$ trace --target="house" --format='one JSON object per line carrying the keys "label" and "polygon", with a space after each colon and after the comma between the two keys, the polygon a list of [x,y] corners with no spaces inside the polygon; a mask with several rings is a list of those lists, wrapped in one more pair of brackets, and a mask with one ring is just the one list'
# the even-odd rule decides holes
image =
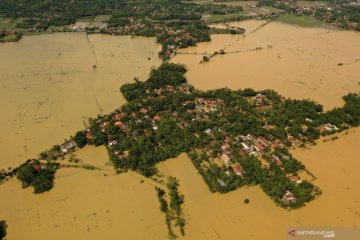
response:
{"label": "house", "polygon": [[115,126],[119,127],[123,126],[123,123],[121,121],[117,121],[116,123],[115,121]]}
{"label": "house", "polygon": [[221,146],[222,150],[229,150],[231,146],[229,145],[231,144],[226,143]]}
{"label": "house", "polygon": [[156,121],[160,121],[160,117],[157,115],[155,116],[154,116],[153,120]]}
{"label": "house", "polygon": [[221,156],[221,157],[227,165],[228,164],[230,163],[230,158],[229,154],[225,153],[224,152]]}
{"label": "house", "polygon": [[272,144],[263,137],[261,135],[258,139],[259,142],[266,147],[270,147],[271,145]]}
{"label": "house", "polygon": [[263,145],[259,143],[257,143],[256,145],[255,143],[255,148],[257,152],[261,155],[263,154],[264,150],[265,149]]}
{"label": "house", "polygon": [[141,108],[140,111],[142,114],[145,114],[149,111],[147,109],[143,108]]}
{"label": "house", "polygon": [[292,182],[294,182],[298,184],[302,183],[302,180],[298,177],[300,176],[289,175],[291,176],[286,177]]}
{"label": "house", "polygon": [[250,147],[245,143],[241,143],[241,144],[243,147],[245,151],[249,151],[250,149]]}
{"label": "house", "polygon": [[329,123],[325,124],[324,124],[323,128],[327,131],[330,132],[339,130],[336,126]]}
{"label": "house", "polygon": [[212,131],[211,129],[207,129],[203,131],[208,135],[209,135],[213,132]]}
{"label": "house", "polygon": [[276,140],[275,141],[271,143],[271,147],[275,149],[279,148],[283,148],[284,146],[284,144],[278,139]]}
{"label": "house", "polygon": [[294,146],[298,144],[299,144],[299,142],[296,138],[289,134],[288,134],[287,138],[291,145]]}
{"label": "house", "polygon": [[89,132],[85,132],[87,133],[85,135],[86,139],[91,140],[93,139],[93,134]]}
{"label": "house", "polygon": [[245,152],[241,149],[239,149],[239,153],[241,157],[245,157],[246,156]]}
{"label": "house", "polygon": [[35,172],[39,172],[41,170],[41,166],[38,164],[36,164],[33,168],[33,169]]}
{"label": "house", "polygon": [[245,170],[238,164],[236,164],[232,166],[233,168],[234,173],[238,175],[239,176],[243,176],[245,174]]}
{"label": "house", "polygon": [[310,118],[305,118],[305,121],[311,123],[314,121]]}
{"label": "house", "polygon": [[282,166],[283,163],[282,162],[278,156],[274,155],[272,155],[271,158],[278,166]]}
{"label": "house", "polygon": [[221,187],[225,187],[226,185],[224,181],[220,179],[217,179],[217,180]]}
{"label": "house", "polygon": [[111,140],[113,141],[109,141],[108,144],[109,146],[113,146],[117,144],[118,143],[117,140]]}
{"label": "house", "polygon": [[285,194],[284,194],[282,199],[283,203],[287,204],[296,202],[297,199],[296,199],[295,195],[291,192],[287,190]]}
{"label": "house", "polygon": [[69,141],[60,146],[61,153],[62,151],[65,155],[67,153],[73,149],[75,149],[77,146],[76,142],[74,140],[70,140],[72,141]]}

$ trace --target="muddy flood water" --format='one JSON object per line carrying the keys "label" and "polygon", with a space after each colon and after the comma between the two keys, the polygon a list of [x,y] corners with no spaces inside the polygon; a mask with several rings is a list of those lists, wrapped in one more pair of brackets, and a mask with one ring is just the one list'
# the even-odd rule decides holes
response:
{"label": "muddy flood water", "polygon": [[[155,44],[154,39],[77,34],[54,34],[26,37],[17,43],[0,45],[0,105],[3,112],[0,122],[0,168],[16,165],[57,143],[82,128],[86,118],[110,111],[124,103],[118,87],[136,77],[144,80],[152,67],[160,64],[157,54],[159,46]],[[221,87],[237,88],[274,89],[288,97],[313,99],[329,108],[342,105],[341,96],[351,91],[359,91],[360,71],[360,33],[319,28],[301,28],[274,22],[258,29],[265,21],[246,21],[241,23],[229,23],[235,26],[247,28],[246,36],[214,35],[212,43],[201,43],[198,47],[181,50],[182,54],[175,57],[172,61],[186,64],[189,69],[187,76],[191,84],[202,89],[211,89]],[[287,227],[342,226],[352,226],[360,228],[360,192],[357,185],[360,181],[358,151],[360,140],[360,127],[340,134],[337,140],[323,142],[324,138],[308,150],[296,149],[291,151],[317,178],[314,183],[324,191],[320,197],[299,210],[288,211],[278,207],[257,186],[244,188],[225,194],[212,194],[185,154],[158,164],[159,173],[178,177],[180,184],[180,192],[185,195],[184,212],[186,218],[185,237],[179,239],[193,240],[266,239],[285,239]],[[77,152],[76,157],[81,160],[78,164],[93,164],[97,170],[85,170],[81,168],[62,168],[56,175],[54,190],[34,196],[31,189],[21,189],[21,184],[15,178],[0,186],[0,218],[8,222],[8,239],[14,240],[33,239],[47,240],[80,239],[166,240],[167,236],[165,217],[159,210],[159,203],[154,188],[158,184],[132,172],[117,175],[109,162],[105,147],[96,148],[88,146]],[[212,58],[208,63],[199,64],[203,54],[226,48],[225,52],[238,52]],[[265,49],[254,51],[247,51],[259,46]],[[247,198],[251,201],[248,205],[242,202]]]}
{"label": "muddy flood water", "polygon": [[[184,49],[174,58],[172,62],[185,63],[189,68],[187,75],[189,81],[196,87],[202,89],[212,89],[226,87],[234,89],[251,87],[257,90],[274,89],[284,96],[299,99],[310,98],[324,105],[327,109],[342,105],[342,96],[351,91],[360,91],[360,32],[333,30],[322,28],[303,28],[276,22],[272,22],[261,27],[266,22],[250,20],[238,23],[230,23],[229,26],[242,27],[247,30],[245,35],[234,36],[224,35],[212,35],[212,42],[206,43],[201,43],[196,47]],[[199,64],[204,54],[210,54],[223,48],[228,54],[215,56],[208,62]],[[263,50],[253,50],[260,46]],[[221,28],[225,25],[214,25]],[[343,66],[337,66],[340,62]]]}
{"label": "muddy flood water", "polygon": [[[166,175],[178,177],[180,184],[180,191],[185,195],[184,211],[188,222],[186,226],[187,234],[183,239],[204,240],[254,239],[258,240],[269,239],[286,239],[287,229],[291,227],[353,227],[360,228],[360,192],[358,188],[360,177],[358,173],[359,165],[359,155],[355,149],[359,148],[360,136],[360,127],[350,131],[347,135],[339,134],[339,140],[324,142],[318,140],[318,145],[306,150],[298,149],[292,151],[295,157],[302,161],[306,166],[317,178],[313,183],[321,188],[323,194],[303,208],[293,211],[288,211],[276,206],[272,200],[257,186],[244,188],[225,194],[211,194],[201,176],[193,166],[190,159],[184,154],[174,159],[158,164],[158,169]],[[250,199],[250,204],[243,204],[244,199]]]}
{"label": "muddy flood water", "polygon": [[77,130],[84,128],[83,123],[90,117],[94,117],[98,114],[110,112],[125,102],[118,88],[125,83],[133,81],[135,76],[145,80],[152,66],[158,66],[161,62],[157,55],[159,47],[152,38],[132,38],[128,36],[88,35],[81,33],[57,33],[26,37],[17,43],[0,44],[0,107],[2,111],[0,122],[0,169],[10,166],[15,166],[27,159],[32,157],[55,144],[59,144]]}

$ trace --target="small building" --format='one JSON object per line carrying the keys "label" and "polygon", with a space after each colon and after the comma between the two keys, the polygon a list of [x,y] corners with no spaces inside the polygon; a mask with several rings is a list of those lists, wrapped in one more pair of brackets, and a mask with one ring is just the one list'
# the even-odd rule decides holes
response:
{"label": "small building", "polygon": [[272,144],[268,141],[262,136],[261,135],[258,139],[259,142],[266,147],[270,147],[271,145]]}
{"label": "small building", "polygon": [[324,124],[323,128],[327,131],[330,132],[339,130],[336,126],[329,123],[325,124]]}
{"label": "small building", "polygon": [[256,145],[255,143],[255,148],[259,155],[262,155],[264,151],[264,149],[265,149],[263,145],[259,143],[257,143]]}
{"label": "small building", "polygon": [[141,108],[140,111],[142,114],[145,114],[149,111],[147,109],[143,108]]}
{"label": "small building", "polygon": [[282,166],[283,164],[279,157],[275,155],[272,155],[271,158],[278,166]]}
{"label": "small building", "polygon": [[291,176],[286,177],[292,182],[294,182],[298,184],[302,183],[302,180],[298,177],[300,176],[289,175]]}
{"label": "small building", "polygon": [[65,154],[72,150],[76,148],[77,146],[76,142],[74,140],[70,140],[72,141],[69,141],[60,146],[61,153],[62,151]]}
{"label": "small building", "polygon": [[287,190],[285,194],[284,194],[282,199],[283,203],[287,204],[296,202],[297,199],[296,199],[295,195],[291,192]]}
{"label": "small building", "polygon": [[239,176],[243,176],[245,174],[245,170],[238,164],[236,164],[232,166],[233,168],[234,173],[238,175]]}
{"label": "small building", "polygon": [[231,160],[229,154],[224,153],[224,154],[221,155],[221,157],[227,165],[228,164],[229,164]]}

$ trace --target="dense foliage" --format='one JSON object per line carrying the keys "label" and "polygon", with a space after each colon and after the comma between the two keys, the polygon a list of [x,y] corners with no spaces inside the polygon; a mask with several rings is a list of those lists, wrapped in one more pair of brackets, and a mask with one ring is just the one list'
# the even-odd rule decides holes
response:
{"label": "dense foliage", "polygon": [[6,221],[2,220],[0,220],[0,240],[2,240],[6,237],[7,233],[6,228],[7,230],[7,226]]}
{"label": "dense foliage", "polygon": [[56,163],[51,163],[49,162],[45,164],[40,162],[36,160],[29,160],[20,167],[18,173],[17,177],[22,183],[24,188],[30,186],[34,186],[34,193],[42,193],[50,190],[53,186],[54,177],[56,169],[60,166]]}
{"label": "dense foliage", "polygon": [[[186,68],[181,65],[165,63],[152,71],[147,81],[141,82],[137,80],[133,83],[122,86],[121,90],[128,102],[113,113],[93,120],[88,131],[92,136],[87,143],[98,145],[108,145],[109,154],[116,168],[136,170],[146,176],[154,175],[157,171],[155,167],[155,163],[177,156],[182,152],[187,152],[212,192],[227,192],[245,185],[260,184],[266,193],[281,205],[296,208],[313,199],[320,191],[308,181],[304,181],[300,184],[289,179],[296,179],[299,172],[306,168],[288,152],[287,147],[299,144],[312,143],[322,135],[329,134],[358,125],[360,120],[360,98],[358,94],[349,94],[344,97],[345,106],[324,113],[322,106],[309,100],[301,100],[285,99],[272,90],[257,92],[251,89],[238,90],[220,89],[203,92],[195,89],[186,82],[184,75]],[[243,144],[258,146],[260,137],[268,143],[263,143],[263,149],[244,154]],[[284,205],[281,198],[288,190],[296,196],[296,201]],[[230,163],[225,165],[214,162],[225,151],[231,158]],[[264,166],[259,159],[269,162],[269,166]],[[279,143],[283,147],[276,147]],[[276,145],[270,147],[270,143]]]}

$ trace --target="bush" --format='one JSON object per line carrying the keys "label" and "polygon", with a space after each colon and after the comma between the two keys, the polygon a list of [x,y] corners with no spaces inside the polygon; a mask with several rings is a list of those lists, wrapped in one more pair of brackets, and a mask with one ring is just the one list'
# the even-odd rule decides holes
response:
{"label": "bush", "polygon": [[7,230],[7,226],[6,221],[2,220],[0,222],[0,240],[4,239],[6,237],[7,233],[6,228]]}

